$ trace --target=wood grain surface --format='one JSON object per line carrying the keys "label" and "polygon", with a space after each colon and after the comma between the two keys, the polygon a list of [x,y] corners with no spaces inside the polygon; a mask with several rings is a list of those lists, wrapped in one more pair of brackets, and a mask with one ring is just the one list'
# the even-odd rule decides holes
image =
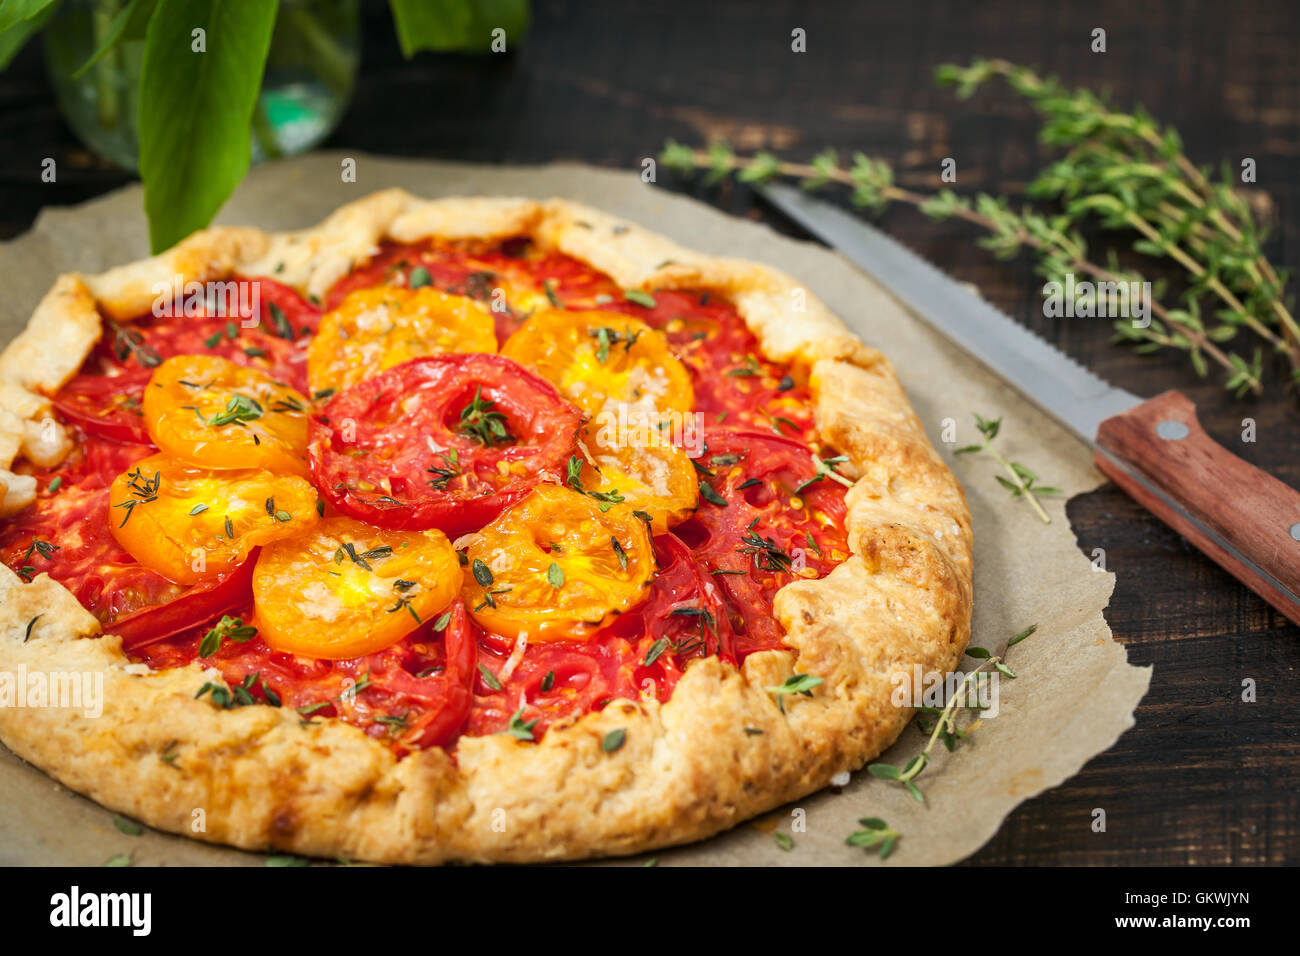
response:
{"label": "wood grain surface", "polygon": [[[1017,194],[1050,154],[1035,143],[1036,122],[1026,106],[1005,92],[984,91],[964,104],[931,82],[935,65],[993,55],[1049,69],[1071,84],[1108,90],[1124,108],[1138,102],[1181,131],[1189,154],[1200,163],[1257,161],[1256,201],[1269,212],[1271,261],[1294,270],[1300,255],[1300,12],[1295,2],[910,3],[719,0],[645,3],[539,3],[532,33],[507,56],[400,56],[385,3],[365,2],[363,73],[354,101],[327,146],[399,155],[510,163],[574,160],[634,170],[669,137],[695,144],[723,135],[740,149],[765,148],[802,159],[826,146],[887,157],[907,187],[937,188],[942,158],[957,160],[957,190]],[[1107,619],[1135,663],[1156,665],[1151,691],[1137,712],[1137,725],[1066,784],[1020,806],[972,864],[1275,864],[1300,862],[1300,631],[1116,487],[1110,484],[1068,503],[1080,548],[1102,548],[1118,580]],[[1300,404],[1280,386],[1282,367],[1269,365],[1270,394],[1261,400],[1235,401],[1213,380],[1199,380],[1180,355],[1141,357],[1112,343],[1107,321],[1044,317],[1030,261],[998,262],[973,242],[979,233],[957,224],[933,224],[908,208],[895,208],[881,217],[882,227],[1113,382],[1146,397],[1177,387],[1195,402],[1206,431],[1229,450],[1293,487],[1300,486]],[[75,139],[55,110],[41,52],[32,45],[0,80],[0,238],[27,230],[43,206],[73,204],[129,182],[131,177],[94,159]],[[661,175],[660,187],[683,189],[734,214],[760,219],[791,235],[803,235],[741,187],[683,184]],[[41,161],[57,159],[58,183],[40,184]],[[1090,32],[1107,29],[1108,52],[1089,52]],[[807,31],[807,53],[790,52],[790,31]],[[1094,808],[1107,810],[1106,832],[1091,829]],[[1257,687],[1254,703],[1241,700],[1247,679]]]}

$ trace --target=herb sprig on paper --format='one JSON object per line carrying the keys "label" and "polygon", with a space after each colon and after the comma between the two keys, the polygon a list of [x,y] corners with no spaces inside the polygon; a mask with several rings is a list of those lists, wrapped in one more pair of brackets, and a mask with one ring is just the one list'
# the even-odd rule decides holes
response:
{"label": "herb sprig on paper", "polygon": [[[949,751],[953,751],[959,742],[969,739],[967,731],[958,724],[959,711],[978,707],[975,683],[981,673],[994,670],[1013,680],[1017,676],[1004,662],[1005,650],[997,655],[982,647],[967,647],[966,655],[981,661],[977,667],[966,674],[943,708],[922,707],[917,709],[922,713],[936,718],[934,725],[926,730],[929,734],[925,747],[903,766],[875,763],[868,766],[868,772],[879,778],[897,782],[904,786],[916,801],[924,803],[924,796],[915,781],[929,764],[931,754],[937,742],[942,742]],[[1038,629],[1035,623],[1009,639],[1007,649],[1026,639]]]}
{"label": "herb sprig on paper", "polygon": [[971,454],[986,453],[995,459],[1004,469],[1009,477],[997,475],[996,480],[1009,491],[1013,499],[1022,497],[1028,500],[1040,518],[1045,523],[1050,523],[1050,518],[1038,500],[1038,496],[1061,494],[1060,488],[1038,484],[1038,476],[1026,466],[1018,462],[1008,460],[991,445],[1001,429],[1002,417],[987,419],[976,413],[974,417],[978,431],[983,437],[982,442],[955,449],[955,454]]}

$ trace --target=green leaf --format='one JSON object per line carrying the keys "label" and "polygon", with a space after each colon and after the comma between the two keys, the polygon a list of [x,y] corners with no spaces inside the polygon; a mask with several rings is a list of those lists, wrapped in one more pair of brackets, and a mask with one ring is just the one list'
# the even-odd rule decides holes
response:
{"label": "green leaf", "polygon": [[699,493],[702,498],[715,506],[725,508],[729,506],[727,500],[705,481],[701,480],[699,487]]}
{"label": "green leaf", "polygon": [[652,665],[662,654],[669,647],[669,642],[667,638],[660,638],[654,642],[645,655],[643,662],[643,666],[648,667]]}
{"label": "green leaf", "polygon": [[421,50],[486,52],[491,49],[493,29],[504,29],[508,50],[526,34],[530,24],[530,5],[528,0],[389,0],[403,56],[408,59]]}
{"label": "green leaf", "polygon": [[307,867],[310,862],[304,858],[288,855],[276,855],[265,858],[265,866],[274,868]]}
{"label": "green leaf", "polygon": [[622,747],[626,740],[626,729],[619,728],[608,733],[602,738],[602,750],[607,753],[616,751]]}
{"label": "green leaf", "polygon": [[[277,2],[233,4],[209,0],[159,0],[156,13],[149,22],[141,71],[138,116],[141,176],[145,189],[145,208],[149,221],[152,252],[161,252],[196,230],[206,227],[246,173],[251,157],[251,120],[261,83],[278,6]],[[205,30],[206,52],[192,52],[192,30]]]}
{"label": "green leaf", "polygon": [[625,300],[641,305],[647,308],[654,308],[656,305],[656,301],[652,295],[641,290],[630,289],[623,292]]}
{"label": "green leaf", "polygon": [[30,38],[42,29],[52,16],[56,9],[53,0],[36,0],[36,2],[6,2],[0,10],[0,70],[5,69]]}
{"label": "green leaf", "polygon": [[54,0],[6,0],[0,7],[0,32],[6,31],[19,23],[32,20],[51,6]]}
{"label": "green leaf", "polygon": [[522,718],[523,712],[522,705],[511,717],[506,733],[524,741],[535,741],[534,729],[540,718],[525,722]]}
{"label": "green leaf", "polygon": [[103,865],[106,867],[118,868],[123,867],[128,867],[132,866],[132,861],[129,855],[121,854],[116,854],[108,859]]}
{"label": "green leaf", "polygon": [[1027,638],[1036,632],[1038,626],[1036,623],[1031,625],[1010,639],[1008,643],[1008,647],[1014,646]]}
{"label": "green leaf", "polygon": [[121,833],[131,836],[138,836],[143,832],[141,826],[136,822],[121,816],[115,816],[113,821],[115,826]]}
{"label": "green leaf", "polygon": [[146,34],[147,26],[159,0],[130,0],[127,6],[121,9],[108,26],[100,46],[85,63],[72,74],[73,78],[80,77],[106,53],[123,38],[141,38]]}
{"label": "green leaf", "polygon": [[557,589],[562,587],[565,582],[565,576],[563,571],[558,564],[552,562],[549,567],[547,574],[547,578],[552,587]]}
{"label": "green leaf", "polygon": [[867,769],[870,774],[879,778],[889,780],[898,780],[900,777],[900,771],[896,766],[885,764],[871,764]]}
{"label": "green leaf", "polygon": [[479,664],[478,669],[486,686],[495,691],[501,691],[503,686],[497,676],[483,664]]}

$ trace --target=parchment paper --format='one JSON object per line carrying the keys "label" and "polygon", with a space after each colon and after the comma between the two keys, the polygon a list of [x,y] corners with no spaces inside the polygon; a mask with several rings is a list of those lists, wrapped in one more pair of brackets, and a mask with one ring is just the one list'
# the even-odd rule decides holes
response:
{"label": "parchment paper", "polygon": [[[1039,632],[1010,651],[1008,660],[1020,679],[1000,681],[1000,715],[986,721],[951,755],[940,746],[922,778],[926,804],[917,803],[899,786],[859,771],[840,792],[824,791],[704,843],[653,854],[659,865],[858,865],[878,862],[873,853],[844,845],[859,817],[880,816],[903,835],[887,865],[953,863],[977,851],[1018,803],[1066,780],[1134,723],[1132,711],[1149,686],[1150,668],[1130,667],[1101,615],[1113,588],[1113,575],[1096,569],[1077,547],[1063,510],[1066,499],[1100,483],[1085,447],[1020,398],[1010,387],[924,326],[876,284],[832,251],[780,237],[765,226],[738,220],[640,181],[639,171],[617,172],[573,165],[510,168],[384,159],[356,154],[357,182],[341,182],[341,153],[322,153],[255,168],[217,220],[279,230],[313,225],[340,204],[379,189],[399,185],[418,195],[489,194],[568,197],[618,213],[698,250],[772,263],[804,282],[868,342],[890,356],[927,431],[966,488],[975,524],[975,643],[996,647],[1033,622]],[[114,854],[129,853],[136,864],[261,865],[261,857],[147,830],[134,838],[116,830],[111,815],[0,748],[0,864],[101,864]],[[0,341],[14,336],[60,271],[96,272],[149,254],[138,186],[74,207],[46,207],[30,233],[0,247]],[[1045,526],[1023,502],[1013,502],[995,479],[997,465],[985,456],[953,458],[951,449],[977,440],[970,414],[1006,415],[998,444],[1007,457],[1023,462],[1066,494],[1045,503],[1052,520]],[[881,759],[900,765],[921,749],[924,737],[913,725]],[[956,422],[956,443],[941,442],[945,418]],[[773,838],[776,831],[792,835],[794,848],[784,851]],[[57,202],[57,185],[35,185]]]}

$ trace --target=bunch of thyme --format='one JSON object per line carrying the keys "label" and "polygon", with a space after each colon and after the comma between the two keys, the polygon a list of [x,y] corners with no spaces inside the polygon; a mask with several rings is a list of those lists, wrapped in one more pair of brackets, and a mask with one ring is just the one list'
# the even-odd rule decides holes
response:
{"label": "bunch of thyme", "polygon": [[1263,234],[1246,203],[1236,191],[1231,171],[1225,164],[1218,181],[1184,155],[1182,139],[1174,128],[1160,125],[1140,106],[1131,113],[1119,112],[1086,89],[1068,90],[1053,78],[1002,60],[974,60],[969,67],[945,65],[936,72],[938,83],[956,87],[959,98],[970,98],[983,83],[1000,76],[1011,89],[1028,99],[1044,120],[1039,137],[1045,145],[1068,149],[1067,154],[1044,170],[1026,189],[1031,198],[1060,200],[1072,220],[1094,215],[1107,228],[1131,229],[1140,235],[1132,248],[1148,256],[1173,259],[1187,274],[1189,302],[1208,297],[1216,301],[1222,341],[1232,338],[1238,328],[1247,327],[1290,362],[1292,381],[1300,384],[1300,329],[1285,300],[1285,279],[1262,254]]}
{"label": "bunch of thyme", "polygon": [[[1085,275],[1100,283],[1144,283],[1141,272],[1119,266],[1113,250],[1100,261],[1092,255],[1079,227],[1091,217],[1104,226],[1136,230],[1135,252],[1174,259],[1190,276],[1181,309],[1151,301],[1151,322],[1145,329],[1127,320],[1116,322],[1116,340],[1136,345],[1142,353],[1170,347],[1186,352],[1197,374],[1206,375],[1212,362],[1225,372],[1225,387],[1235,395],[1262,394],[1262,348],[1249,359],[1221,347],[1246,327],[1291,361],[1296,382],[1300,382],[1300,331],[1283,298],[1285,277],[1272,268],[1259,250],[1262,237],[1243,201],[1225,181],[1215,184],[1184,157],[1176,130],[1159,128],[1141,110],[1132,115],[1112,112],[1086,90],[1067,94],[1054,82],[1003,61],[978,61],[969,68],[940,67],[939,82],[958,86],[959,94],[970,95],[986,79],[1002,75],[1045,113],[1044,142],[1074,147],[1069,156],[1045,170],[1029,187],[1031,198],[1060,200],[1061,208],[1049,215],[1027,205],[1016,212],[1006,200],[983,192],[967,198],[947,189],[926,193],[899,187],[889,162],[857,152],[847,164],[830,148],[804,163],[786,161],[765,150],[743,158],[721,141],[699,150],[668,140],[659,161],[682,176],[705,170],[705,183],[713,184],[734,175],[741,182],[762,183],[778,178],[794,178],[809,190],[833,184],[847,187],[853,205],[876,214],[895,201],[910,205],[934,220],[958,219],[976,225],[987,233],[979,243],[1004,260],[1027,250],[1035,257],[1038,275],[1063,284],[1067,274]],[[1207,325],[1200,302],[1206,295],[1217,299],[1214,321]],[[1151,285],[1162,296],[1163,282]]]}

